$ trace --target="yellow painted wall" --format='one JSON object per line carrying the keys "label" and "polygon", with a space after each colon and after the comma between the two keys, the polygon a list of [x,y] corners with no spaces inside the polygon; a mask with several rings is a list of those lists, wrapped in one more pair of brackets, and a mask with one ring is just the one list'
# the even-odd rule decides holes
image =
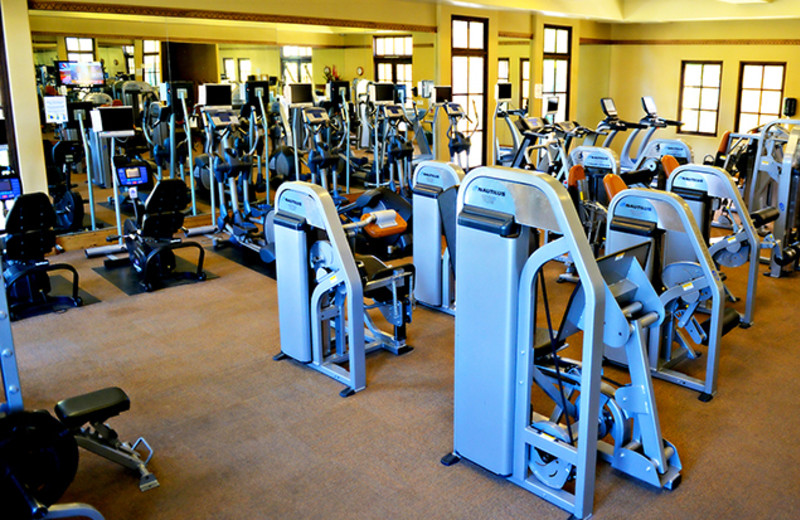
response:
{"label": "yellow painted wall", "polygon": [[341,48],[316,48],[312,50],[312,58],[313,78],[314,84],[321,85],[325,83],[324,67],[335,68],[339,75],[343,80],[348,80],[345,76],[345,63],[344,59],[345,53],[345,49]]}
{"label": "yellow painted wall", "polygon": [[[734,128],[738,90],[740,61],[766,61],[787,62],[784,96],[800,98],[800,46],[749,42],[720,45],[703,42],[687,45],[678,44],[675,40],[690,39],[729,39],[734,35],[740,39],[772,40],[794,37],[800,32],[800,20],[727,22],[680,24],[615,26],[612,30],[613,38],[624,40],[662,40],[658,42],[636,45],[611,45],[609,94],[613,95],[622,119],[639,119],[643,114],[639,97],[646,95],[653,96],[662,117],[678,119],[679,86],[682,60],[714,60],[723,62],[718,137],[679,136],[692,146],[696,161],[701,161],[704,155],[714,153],[722,133]],[[676,137],[675,131],[671,128],[660,131],[657,135],[665,137]]]}
{"label": "yellow painted wall", "polygon": [[600,105],[600,99],[609,95],[610,85],[611,45],[592,45],[580,45],[578,51],[580,58],[580,66],[577,76],[573,80],[576,103],[573,118],[585,127],[595,128],[598,122],[604,118]]}
{"label": "yellow painted wall", "polygon": [[[343,68],[339,75],[345,80],[350,81],[358,77],[370,80],[374,79],[374,66],[372,46],[372,35],[356,34],[344,35],[343,39],[345,48],[343,53],[344,61]],[[357,73],[358,66],[363,69],[363,74],[359,77]]]}
{"label": "yellow painted wall", "polygon": [[58,53],[56,49],[48,49],[46,50],[38,50],[34,52],[34,63],[37,65],[45,65],[52,66],[54,61],[58,60]]}
{"label": "yellow painted wall", "polygon": [[96,52],[96,58],[98,61],[102,60],[104,64],[105,70],[109,78],[114,78],[117,73],[127,74],[124,55],[121,44],[118,46],[98,46]]}
{"label": "yellow painted wall", "polygon": [[272,76],[280,76],[281,71],[280,66],[280,52],[279,48],[274,46],[258,45],[218,44],[219,66],[220,75],[224,72],[223,61],[224,58],[249,58],[251,61],[251,67],[252,73],[256,75],[265,74]]}

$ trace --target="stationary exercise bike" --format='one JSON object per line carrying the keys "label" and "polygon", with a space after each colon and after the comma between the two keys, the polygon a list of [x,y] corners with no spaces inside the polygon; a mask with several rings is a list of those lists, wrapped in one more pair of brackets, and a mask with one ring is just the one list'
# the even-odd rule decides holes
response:
{"label": "stationary exercise bike", "polygon": [[[198,243],[190,241],[184,242],[173,236],[183,227],[185,211],[189,203],[184,182],[179,179],[165,179],[156,184],[144,204],[136,206],[135,218],[126,220],[124,224],[124,242],[129,254],[129,261],[135,272],[140,276],[142,289],[149,292],[164,284],[168,278],[186,278],[202,281],[206,279],[206,274],[203,269],[205,251]],[[193,272],[177,272],[175,250],[190,248],[198,250],[197,267]]]}
{"label": "stationary exercise bike", "polygon": [[[78,294],[79,276],[74,267],[65,263],[52,264],[44,257],[55,248],[55,231],[56,213],[46,194],[39,192],[19,195],[6,216],[4,233],[6,234],[2,241],[2,257],[6,266],[3,272],[3,277],[12,319],[14,319],[46,309],[53,310],[59,307],[81,306],[82,301]],[[70,296],[59,296],[51,295],[50,273],[56,271],[65,271],[71,274],[72,282],[72,290]],[[0,201],[9,193],[0,191]]]}

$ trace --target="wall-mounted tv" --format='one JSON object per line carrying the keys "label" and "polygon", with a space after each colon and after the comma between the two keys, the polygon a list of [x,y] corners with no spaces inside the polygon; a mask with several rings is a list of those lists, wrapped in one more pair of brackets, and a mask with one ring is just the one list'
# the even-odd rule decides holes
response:
{"label": "wall-mounted tv", "polygon": [[90,86],[103,85],[105,82],[102,64],[98,62],[84,62],[62,61],[56,61],[55,64],[57,73],[56,76],[58,84],[68,86]]}

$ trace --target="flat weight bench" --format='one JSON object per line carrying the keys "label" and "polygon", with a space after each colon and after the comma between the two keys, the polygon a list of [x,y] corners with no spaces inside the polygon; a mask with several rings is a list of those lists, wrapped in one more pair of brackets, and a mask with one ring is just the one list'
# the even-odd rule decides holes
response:
{"label": "flat weight bench", "polygon": [[[138,472],[140,476],[139,488],[142,492],[157,487],[159,483],[153,473],[148,470],[146,466],[154,452],[144,438],[140,437],[133,445],[120,441],[117,432],[104,423],[110,419],[130,409],[130,399],[124,391],[117,387],[111,387],[63,400],[56,404],[55,412],[60,422],[72,432],[79,446],[111,461]],[[145,447],[149,453],[143,462],[136,450],[140,445]]]}

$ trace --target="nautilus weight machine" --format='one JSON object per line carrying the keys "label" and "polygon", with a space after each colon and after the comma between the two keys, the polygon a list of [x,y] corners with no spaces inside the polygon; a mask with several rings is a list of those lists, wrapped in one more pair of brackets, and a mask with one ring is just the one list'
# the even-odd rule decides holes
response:
{"label": "nautilus weight machine", "polygon": [[[416,272],[415,298],[420,304],[452,314],[455,308],[455,214],[457,191],[465,173],[457,164],[438,161],[423,161],[415,169],[412,182],[413,234],[413,255]],[[446,247],[442,252],[442,237],[445,237]]]}
{"label": "nautilus weight machine", "polygon": [[[412,348],[406,344],[406,324],[411,322],[414,265],[387,266],[374,257],[353,255],[347,234],[362,231],[376,235],[404,230],[405,222],[398,223],[398,214],[391,210],[362,215],[362,220],[343,226],[331,195],[319,185],[302,182],[288,182],[281,186],[276,195],[276,213],[274,221],[276,265],[281,351],[274,359],[279,360],[289,357],[346,385],[339,395],[346,397],[366,388],[365,355],[381,348],[397,355],[408,353]],[[379,329],[367,311],[376,307],[393,327],[393,333],[387,333]],[[366,304],[364,298],[372,299],[373,304]]]}
{"label": "nautilus weight machine", "polygon": [[[700,230],[706,240],[710,255],[719,266],[734,268],[748,263],[748,278],[745,313],[742,317],[742,328],[752,326],[754,312],[759,260],[760,242],[756,229],[778,218],[778,211],[774,208],[764,208],[751,214],[745,205],[735,181],[726,170],[713,166],[688,164],[678,167],[667,179],[667,191],[676,193],[684,199],[691,209]],[[714,238],[710,237],[710,228],[715,210],[721,210],[732,226],[732,231],[728,236]]]}
{"label": "nautilus weight machine", "polygon": [[[732,308],[726,308],[723,282],[688,204],[677,194],[656,190],[634,188],[622,191],[614,197],[609,207],[606,237],[606,254],[612,254],[623,249],[644,243],[651,244],[645,270],[655,287],[665,287],[659,296],[668,314],[661,329],[649,332],[647,349],[652,375],[700,392],[699,400],[709,401],[716,392],[720,342],[723,335],[738,326],[741,316]],[[683,362],[700,358],[697,348],[701,345],[706,345],[704,373],[699,377],[679,370],[678,365]],[[628,362],[622,353],[606,348],[606,358],[611,362],[624,365]]]}
{"label": "nautilus weight machine", "polygon": [[[673,489],[680,482],[680,464],[675,448],[662,438],[645,351],[645,331],[658,326],[665,311],[637,260],[645,256],[639,249],[596,261],[573,204],[565,188],[550,175],[496,167],[475,169],[463,180],[458,197],[457,251],[458,267],[455,328],[454,451],[441,460],[447,466],[464,457],[583,519],[592,515],[596,459],[598,454],[616,469],[659,488]],[[543,270],[544,265],[568,253],[573,258],[580,280],[558,329],[553,328]],[[615,389],[601,380],[604,344],[627,353],[630,361],[631,383]],[[571,335],[582,330],[581,362],[565,360],[557,354]],[[540,234],[554,232],[559,238],[538,246]],[[545,329],[535,328],[542,306],[548,325]]]}

